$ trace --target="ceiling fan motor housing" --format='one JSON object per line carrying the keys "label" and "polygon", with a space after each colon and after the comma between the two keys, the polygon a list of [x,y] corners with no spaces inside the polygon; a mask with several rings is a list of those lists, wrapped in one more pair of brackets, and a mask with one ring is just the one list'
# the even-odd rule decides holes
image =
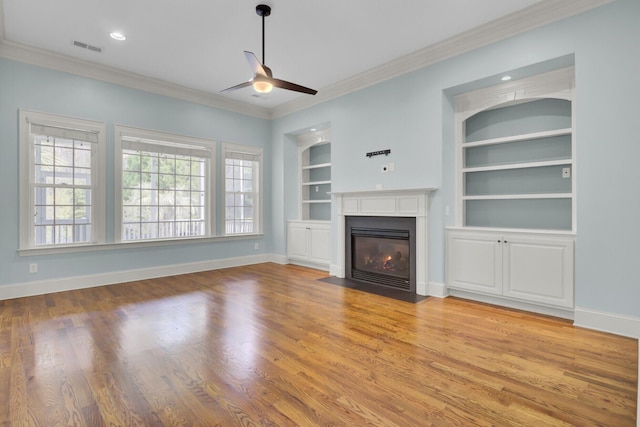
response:
{"label": "ceiling fan motor housing", "polygon": [[271,13],[271,7],[267,5],[263,4],[260,4],[256,6],[256,12],[258,16],[264,17],[269,16]]}

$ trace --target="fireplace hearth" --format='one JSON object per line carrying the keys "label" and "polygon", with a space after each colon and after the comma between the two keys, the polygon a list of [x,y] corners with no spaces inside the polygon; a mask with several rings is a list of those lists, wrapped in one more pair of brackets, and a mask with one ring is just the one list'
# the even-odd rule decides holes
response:
{"label": "fireplace hearth", "polygon": [[395,217],[346,216],[345,221],[345,278],[406,291],[416,293],[416,225],[415,218]]}

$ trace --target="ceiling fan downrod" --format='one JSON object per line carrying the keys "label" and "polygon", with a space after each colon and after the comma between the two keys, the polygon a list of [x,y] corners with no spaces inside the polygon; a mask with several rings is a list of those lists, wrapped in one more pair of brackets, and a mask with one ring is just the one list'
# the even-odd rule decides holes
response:
{"label": "ceiling fan downrod", "polygon": [[257,15],[262,17],[262,64],[265,65],[265,18],[271,14],[271,7],[264,4],[260,4],[256,6],[256,11]]}

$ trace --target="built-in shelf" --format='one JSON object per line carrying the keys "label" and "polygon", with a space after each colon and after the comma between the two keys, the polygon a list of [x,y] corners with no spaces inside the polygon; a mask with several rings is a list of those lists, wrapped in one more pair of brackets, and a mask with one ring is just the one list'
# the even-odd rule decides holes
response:
{"label": "built-in shelf", "polygon": [[309,186],[318,185],[331,184],[331,181],[329,180],[327,181],[322,181],[304,182],[301,184],[304,186]]}
{"label": "built-in shelf", "polygon": [[497,195],[485,195],[463,196],[463,200],[498,200],[521,199],[572,199],[572,193],[548,193],[544,194],[540,193],[534,194],[519,194]]}
{"label": "built-in shelf", "polygon": [[325,200],[303,200],[302,203],[305,204],[309,204],[326,203],[331,203],[331,200],[329,199]]}
{"label": "built-in shelf", "polygon": [[457,151],[458,196],[456,222],[463,227],[555,229],[575,232],[575,140],[573,132],[573,69],[567,69],[499,86],[456,96],[457,120]]}
{"label": "built-in shelf", "polygon": [[330,130],[326,129],[298,136],[299,156],[299,188],[300,200],[299,219],[305,221],[330,221],[331,217],[331,153]]}
{"label": "built-in shelf", "polygon": [[562,160],[541,161],[537,162],[519,163],[506,164],[491,166],[464,168],[462,170],[463,173],[481,172],[486,171],[504,170],[519,169],[539,167],[553,166],[562,165],[572,165],[572,159],[560,159]]}
{"label": "built-in shelf", "polygon": [[302,169],[305,170],[321,168],[329,168],[331,167],[331,163],[323,163],[319,164],[314,164],[306,165],[302,166]]}
{"label": "built-in shelf", "polygon": [[463,148],[470,148],[482,146],[502,144],[530,140],[534,140],[567,135],[571,135],[573,129],[569,128],[546,131],[522,134],[504,137],[495,138],[478,141],[464,143]]}

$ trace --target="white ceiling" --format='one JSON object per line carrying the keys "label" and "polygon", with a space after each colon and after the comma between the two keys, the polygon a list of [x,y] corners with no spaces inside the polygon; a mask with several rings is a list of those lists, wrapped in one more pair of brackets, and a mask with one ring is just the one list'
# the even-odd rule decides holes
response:
{"label": "white ceiling", "polygon": [[[95,63],[267,108],[272,108],[297,98],[310,96],[278,89],[258,97],[251,88],[219,94],[220,90],[253,78],[242,50],[253,51],[261,61],[261,19],[254,11],[260,0],[54,0],[0,0],[0,15],[4,14],[4,41],[29,46]],[[264,0],[272,9],[272,15],[266,18],[266,63],[273,71],[274,76],[322,91],[325,88],[482,25],[541,2],[535,0]],[[74,40],[103,48],[101,54],[74,46]],[[126,41],[118,42],[108,37],[111,31],[120,31],[128,37]]]}

